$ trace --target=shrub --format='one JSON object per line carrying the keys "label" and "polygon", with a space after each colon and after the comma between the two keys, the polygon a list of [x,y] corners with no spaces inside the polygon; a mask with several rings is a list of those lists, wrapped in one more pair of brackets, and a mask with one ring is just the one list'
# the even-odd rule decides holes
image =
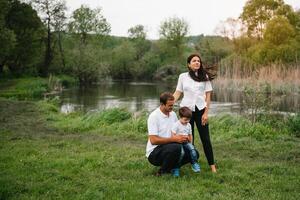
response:
{"label": "shrub", "polygon": [[82,120],[91,124],[96,123],[100,123],[102,122],[108,124],[112,124],[117,122],[121,122],[130,118],[131,118],[131,113],[126,110],[127,109],[121,108],[111,108],[113,109],[109,109],[99,112],[88,113],[84,116],[83,116]]}
{"label": "shrub", "polygon": [[287,125],[288,125],[288,128],[291,133],[292,134],[296,136],[296,137],[300,137],[300,113],[297,113],[295,116],[289,117]]}
{"label": "shrub", "polygon": [[21,78],[23,79],[18,79],[12,80],[16,83],[13,86],[9,87],[4,91],[2,91],[0,95],[3,97],[17,99],[22,100],[26,99],[30,99],[41,98],[46,91],[48,90],[47,83],[46,79],[38,78]]}

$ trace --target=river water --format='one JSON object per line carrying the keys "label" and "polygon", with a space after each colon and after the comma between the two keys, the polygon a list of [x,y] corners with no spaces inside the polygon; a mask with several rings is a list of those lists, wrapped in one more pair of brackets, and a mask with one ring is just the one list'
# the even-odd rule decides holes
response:
{"label": "river water", "polygon": [[[88,112],[94,110],[100,110],[117,107],[124,107],[133,112],[137,112],[143,110],[151,111],[159,106],[159,94],[166,91],[173,92],[176,86],[176,83],[139,82],[128,82],[124,81],[120,82],[114,81],[86,87],[76,87],[65,90],[60,94],[61,104],[61,112],[66,113],[72,112],[76,110],[80,110],[84,112]],[[242,92],[236,91],[229,91],[219,90],[216,85],[212,97],[212,102],[210,108],[209,115],[214,115],[224,113],[233,113],[240,114],[243,110],[243,104],[244,96]],[[300,94],[294,95],[280,96],[273,98],[276,103],[274,110],[284,112],[299,112],[300,108]]]}

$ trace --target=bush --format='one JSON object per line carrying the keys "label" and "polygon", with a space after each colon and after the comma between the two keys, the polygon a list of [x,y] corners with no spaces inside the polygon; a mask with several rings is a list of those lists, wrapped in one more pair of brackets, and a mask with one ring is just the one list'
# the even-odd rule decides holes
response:
{"label": "bush", "polygon": [[113,124],[111,123],[121,122],[130,118],[131,118],[131,113],[126,110],[127,109],[114,108],[112,109],[106,110],[100,114],[100,119],[105,122],[108,123]]}
{"label": "bush", "polygon": [[287,125],[288,125],[288,128],[291,133],[292,134],[296,136],[296,137],[300,137],[300,113],[297,113],[295,116],[291,117],[289,117]]}
{"label": "bush", "polygon": [[111,108],[113,109],[108,109],[100,112],[88,113],[84,116],[83,116],[82,120],[85,122],[87,122],[90,124],[97,124],[103,122],[101,123],[112,124],[117,122],[121,122],[130,118],[131,118],[131,113],[126,110],[127,109],[119,108]]}
{"label": "bush", "polygon": [[70,76],[64,75],[59,75],[58,77],[63,87],[67,87],[67,88],[69,87],[77,84],[77,82],[75,78]]}
{"label": "bush", "polygon": [[300,125],[300,117],[295,117],[292,119],[287,120],[287,118],[285,118],[281,115],[260,115],[257,119],[256,123],[253,123],[248,119],[242,116],[228,115],[222,115],[218,116],[210,118],[210,129],[214,136],[215,134],[218,140],[219,139],[248,137],[252,137],[258,140],[275,138],[280,135],[284,135],[290,133],[286,125],[288,120],[290,122],[289,128],[294,135],[299,135]]}
{"label": "bush", "polygon": [[46,79],[38,78],[22,78],[20,79],[15,79],[11,81],[16,82],[12,85],[14,86],[9,87],[3,91],[2,91],[0,95],[1,97],[17,99],[22,100],[26,99],[30,99],[41,98],[46,91],[47,93],[48,88]]}

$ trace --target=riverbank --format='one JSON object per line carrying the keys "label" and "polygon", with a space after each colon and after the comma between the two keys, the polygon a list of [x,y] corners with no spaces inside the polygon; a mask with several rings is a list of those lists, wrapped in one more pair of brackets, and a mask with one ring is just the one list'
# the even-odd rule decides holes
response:
{"label": "riverbank", "polygon": [[[299,138],[288,132],[278,133],[278,126],[273,127],[273,131],[263,124],[249,125],[246,119],[234,118],[227,116],[211,119],[211,132],[218,169],[218,174],[212,174],[209,170],[197,137],[196,144],[201,153],[200,163],[203,171],[199,174],[194,174],[188,165],[182,167],[182,176],[178,179],[168,176],[157,178],[152,175],[156,168],[150,165],[144,156],[147,137],[146,130],[146,114],[138,117],[132,115],[124,110],[108,110],[101,114],[97,113],[84,114],[74,113],[67,115],[59,113],[54,101],[20,101],[0,99],[0,195],[1,199],[131,199],[138,199],[142,197],[149,199],[188,199],[196,197],[207,199],[299,199],[300,159],[300,143]],[[115,123],[107,123],[111,120]],[[246,131],[252,127],[252,131]]]}

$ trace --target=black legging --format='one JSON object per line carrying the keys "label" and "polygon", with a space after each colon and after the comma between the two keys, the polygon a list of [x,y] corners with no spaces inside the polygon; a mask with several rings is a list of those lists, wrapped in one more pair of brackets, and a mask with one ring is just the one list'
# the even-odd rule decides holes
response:
{"label": "black legging", "polygon": [[210,140],[209,129],[208,124],[202,126],[201,121],[202,116],[205,110],[206,109],[199,110],[196,105],[195,107],[195,111],[193,113],[192,111],[192,116],[190,122],[192,128],[193,142],[194,145],[194,122],[196,122],[196,124],[199,134],[203,147],[205,155],[207,159],[209,165],[211,165],[215,164],[214,162],[214,158],[211,141]]}
{"label": "black legging", "polygon": [[[170,143],[168,144],[160,145],[155,148],[151,153],[148,158],[149,162],[154,165],[157,166],[161,166],[160,171],[164,173],[170,172],[171,169],[179,167],[192,161],[188,151],[187,153],[185,149],[183,149],[182,144],[176,143]],[[180,166],[178,166],[178,163],[181,156],[181,152],[182,148],[185,152],[185,153],[181,161]],[[196,149],[197,159],[199,158],[199,154]]]}

